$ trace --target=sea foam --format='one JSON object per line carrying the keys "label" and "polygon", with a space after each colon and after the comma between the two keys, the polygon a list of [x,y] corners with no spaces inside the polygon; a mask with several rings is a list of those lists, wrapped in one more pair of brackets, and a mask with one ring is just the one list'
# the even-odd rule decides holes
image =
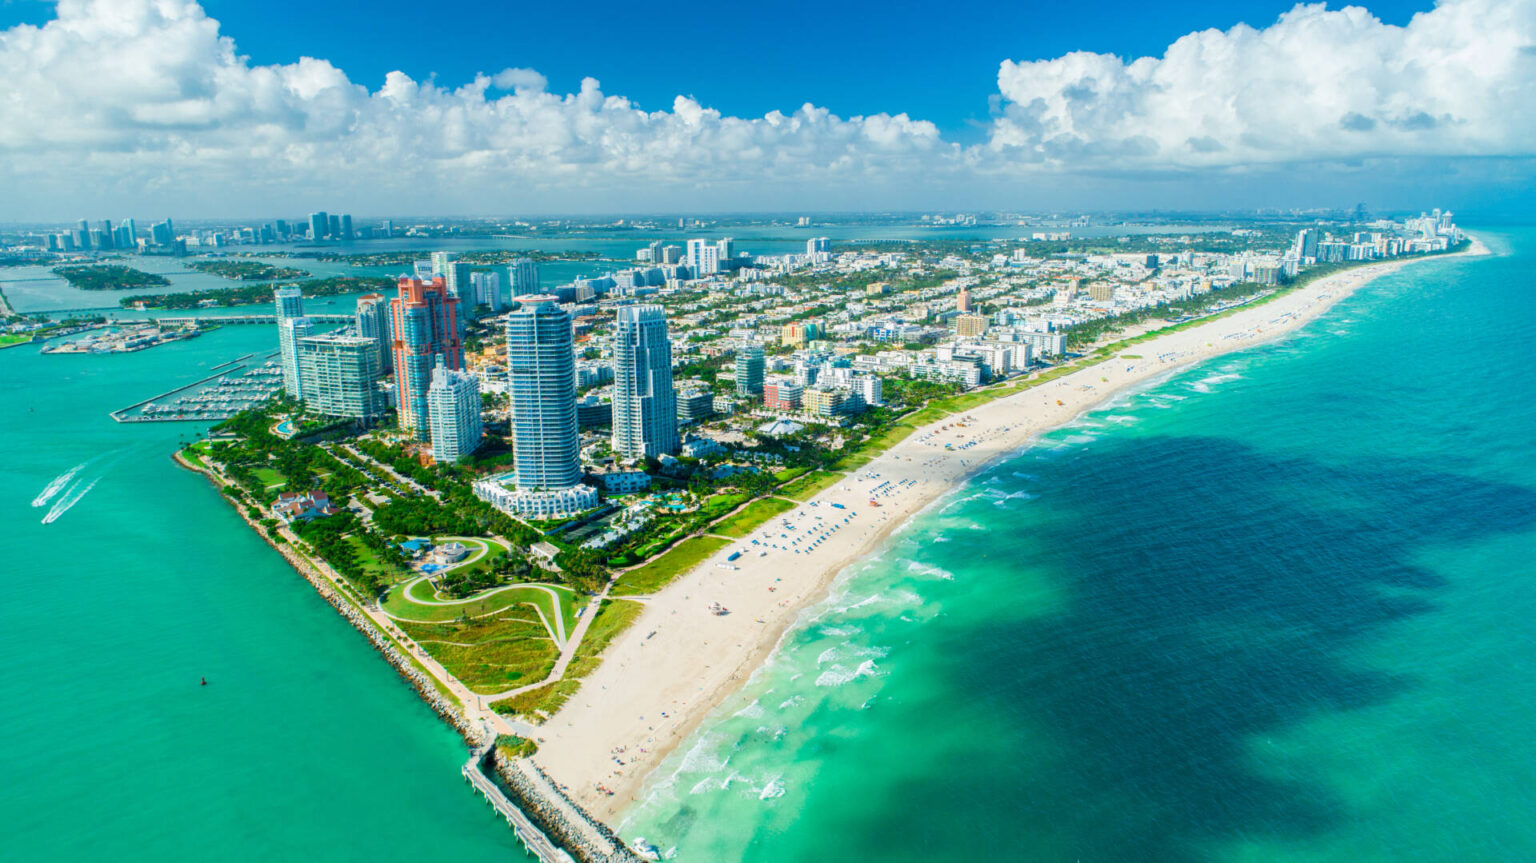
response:
{"label": "sea foam", "polygon": [[61,517],[95,487],[100,478],[100,476],[82,487],[83,481],[76,482],[74,486],[50,508],[49,512],[41,520],[41,524],[49,524]]}
{"label": "sea foam", "polygon": [[31,507],[42,507],[65,487],[75,476],[81,470],[86,466],[87,462],[83,462],[51,480],[39,494],[31,502]]}

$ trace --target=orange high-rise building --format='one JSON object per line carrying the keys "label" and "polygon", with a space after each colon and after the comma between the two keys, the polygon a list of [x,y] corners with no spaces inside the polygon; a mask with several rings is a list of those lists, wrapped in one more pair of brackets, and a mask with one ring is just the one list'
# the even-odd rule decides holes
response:
{"label": "orange high-rise building", "polygon": [[390,303],[393,364],[400,426],[415,432],[420,439],[428,433],[427,395],[433,369],[440,355],[450,370],[462,370],[465,364],[457,327],[458,299],[449,294],[444,277],[435,277],[429,282],[402,276],[398,283],[398,295]]}

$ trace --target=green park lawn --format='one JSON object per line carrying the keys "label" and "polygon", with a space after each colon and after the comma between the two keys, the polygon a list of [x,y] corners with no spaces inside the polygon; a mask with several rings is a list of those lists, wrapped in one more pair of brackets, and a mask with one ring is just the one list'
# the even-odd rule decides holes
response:
{"label": "green park lawn", "polygon": [[704,521],[711,521],[722,516],[751,499],[750,495],[743,493],[724,493],[711,496],[702,502],[697,512],[697,516]]}
{"label": "green park lawn", "polygon": [[462,623],[400,623],[401,628],[418,643],[451,674],[477,694],[490,694],[541,680],[551,673],[559,652],[530,608],[520,612],[515,609],[494,617]]}
{"label": "green park lawn", "polygon": [[778,495],[800,501],[807,500],[824,490],[835,485],[844,478],[844,474],[837,472],[818,471],[801,477],[785,485],[779,490]]}
{"label": "green park lawn", "polygon": [[778,471],[773,474],[775,480],[780,483],[784,483],[797,478],[810,472],[811,468],[802,466],[798,466]]}
{"label": "green park lawn", "polygon": [[754,501],[741,510],[718,523],[711,529],[712,533],[727,537],[740,538],[744,537],[757,527],[776,516],[793,509],[798,505],[794,502],[780,498],[765,498]]}
{"label": "green park lawn", "polygon": [[618,596],[647,595],[654,593],[722,548],[730,544],[731,540],[701,536],[686,540],[660,556],[642,566],[621,575],[614,587],[611,595]]}
{"label": "green park lawn", "polygon": [[640,603],[620,600],[603,600],[587,632],[560,681],[491,704],[497,712],[537,721],[556,712],[579,688],[582,679],[598,667],[602,653],[616,636],[634,622],[644,608]]}
{"label": "green park lawn", "polygon": [[347,543],[353,550],[357,564],[366,572],[373,572],[382,584],[393,584],[404,579],[408,572],[400,567],[381,561],[376,552],[356,536],[347,536]]}
{"label": "green park lawn", "polygon": [[[525,603],[536,603],[547,616],[552,614],[550,596],[543,590],[525,585],[519,585],[497,589],[469,602],[444,605],[420,603],[411,598],[431,599],[432,587],[425,580],[413,586],[408,597],[404,588],[398,587],[391,590],[382,604],[383,610],[394,616],[408,620],[448,622],[464,618],[476,618],[510,608],[523,608],[526,614],[537,620],[532,609],[526,608]],[[560,612],[567,622],[567,633],[571,629],[573,594],[569,588],[553,585],[542,585],[554,591],[560,598]]]}
{"label": "green park lawn", "polygon": [[286,477],[281,473],[273,469],[265,467],[256,467],[252,472],[264,488],[271,489],[279,486],[286,485]]}

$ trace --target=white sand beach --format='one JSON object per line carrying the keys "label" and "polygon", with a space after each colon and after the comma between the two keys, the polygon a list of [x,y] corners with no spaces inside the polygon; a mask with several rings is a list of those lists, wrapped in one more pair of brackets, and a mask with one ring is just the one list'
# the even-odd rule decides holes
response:
{"label": "white sand beach", "polygon": [[[541,746],[535,760],[597,817],[610,821],[636,797],[650,771],[763,662],[802,609],[824,596],[838,572],[876,549],[893,529],[994,459],[1016,452],[1038,434],[1068,422],[1125,389],[1206,359],[1273,339],[1313,319],[1371,280],[1425,258],[1358,267],[1330,276],[1278,298],[1193,327],[1144,341],[1105,361],[924,427],[830,489],[718,553],[650,599],[638,621],[613,642],[602,664],[561,711],[537,731]],[[1487,255],[1489,251],[1476,240],[1462,255]],[[721,603],[731,613],[721,616],[710,612],[711,603]],[[737,560],[725,562],[732,551],[743,551]]]}

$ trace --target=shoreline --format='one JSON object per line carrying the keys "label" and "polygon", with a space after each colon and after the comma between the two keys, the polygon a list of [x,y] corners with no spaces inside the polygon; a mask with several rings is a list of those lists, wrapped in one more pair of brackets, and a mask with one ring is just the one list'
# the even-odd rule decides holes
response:
{"label": "shoreline", "polygon": [[612,863],[631,863],[638,860],[604,821],[596,819],[566,796],[527,758],[508,758],[496,752],[500,733],[517,732],[493,713],[477,712],[475,696],[452,679],[444,680],[419,662],[425,657],[411,658],[412,648],[395,639],[405,634],[387,625],[354,596],[339,575],[322,561],[312,559],[293,544],[298,540],[290,531],[282,531],[285,542],[277,543],[227,491],[235,486],[218,471],[190,463],[179,450],[171,456],[177,465],[207,478],[249,527],[307,581],[326,602],[358,631],[420,698],[474,753],[460,771],[499,811],[522,813],[507,817],[507,823],[530,856],[543,861],[602,860]]}
{"label": "shoreline", "polygon": [[487,732],[483,726],[477,726],[462,705],[440,691],[437,686],[366,614],[353,599],[342,594],[316,565],[289,542],[278,544],[250,516],[239,502],[230,498],[226,491],[232,485],[215,471],[189,463],[178,451],[171,456],[176,464],[209,480],[238,515],[257,536],[284,559],[313,588],[320,597],[353,626],[414,690],[422,701],[457,733],[470,748],[481,745]]}
{"label": "shoreline", "polygon": [[[842,571],[886,544],[903,525],[985,468],[1030,446],[1040,434],[1067,424],[1126,391],[1213,358],[1272,341],[1312,321],[1368,283],[1421,261],[1493,254],[1474,236],[1468,249],[1453,253],[1369,264],[1334,273],[1268,300],[1129,345],[1120,344],[1149,332],[1145,329],[1126,330],[1114,342],[1121,346],[1096,363],[923,426],[832,486],[726,547],[645,601],[646,611],[610,645],[601,663],[559,713],[534,730],[541,747],[534,760],[587,810],[610,824],[640,797],[658,766],[769,659],[808,609],[825,598]],[[753,540],[783,544],[810,533],[805,551],[771,548],[761,557]],[[724,617],[709,613],[713,601],[732,610]],[[732,551],[744,552],[737,561],[725,562]]]}

